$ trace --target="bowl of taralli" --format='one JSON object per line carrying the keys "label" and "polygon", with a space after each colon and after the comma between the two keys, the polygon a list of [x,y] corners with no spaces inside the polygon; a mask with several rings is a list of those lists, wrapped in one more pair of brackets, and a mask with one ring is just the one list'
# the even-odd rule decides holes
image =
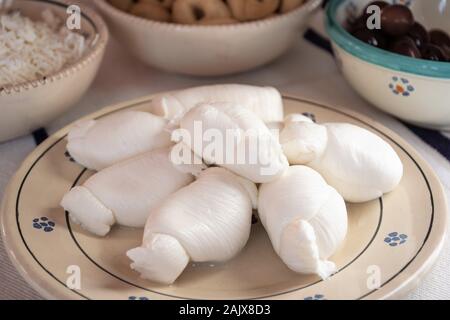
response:
{"label": "bowl of taralli", "polygon": [[70,3],[63,1],[49,1],[25,0],[23,1],[0,1],[0,142],[12,139],[30,132],[48,123],[59,116],[76,103],[88,89],[98,71],[105,50],[109,35],[106,25],[102,19],[93,9],[82,6],[80,17],[80,28],[69,29],[66,24]]}
{"label": "bowl of taralli", "polygon": [[320,7],[322,0],[251,0],[247,1],[197,0],[176,0],[172,1],[144,0],[137,1],[117,0],[99,0],[96,4],[107,20],[112,31],[124,47],[128,48],[138,59],[151,66],[171,72],[199,76],[214,76],[237,73],[264,65],[285,53],[299,38],[312,14]]}

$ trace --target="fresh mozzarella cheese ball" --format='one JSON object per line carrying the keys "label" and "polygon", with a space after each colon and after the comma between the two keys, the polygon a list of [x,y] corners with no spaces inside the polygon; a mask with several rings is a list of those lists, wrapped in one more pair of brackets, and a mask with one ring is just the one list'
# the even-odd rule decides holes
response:
{"label": "fresh mozzarella cheese ball", "polygon": [[175,141],[181,140],[192,149],[194,153],[203,158],[206,163],[218,165],[226,168],[235,173],[256,183],[268,182],[280,176],[288,166],[288,162],[282,151],[281,146],[271,133],[265,124],[251,111],[237,104],[223,103],[204,103],[190,110],[180,121],[180,129],[174,131]]}
{"label": "fresh mozzarella cheese ball", "polygon": [[311,122],[292,122],[287,124],[280,134],[279,140],[282,146],[284,153],[292,165],[303,164],[311,162],[324,152],[327,145],[327,130],[324,126],[319,126]]}
{"label": "fresh mozzarella cheese ball", "polygon": [[282,121],[284,113],[283,108],[282,98],[279,92],[275,88],[267,87],[259,87],[246,85],[228,84],[223,85],[215,85],[191,88],[187,89],[160,94],[155,96],[152,100],[150,107],[151,112],[155,114],[170,120],[176,123],[191,109],[201,103],[225,102],[238,104],[247,109],[251,110],[264,122]]}
{"label": "fresh mozzarella cheese ball", "polygon": [[131,250],[127,254],[133,262],[130,267],[141,273],[142,277],[158,282],[169,284],[174,282],[185,268],[189,261],[202,262],[222,262],[230,259],[240,252],[247,242],[250,234],[253,200],[257,197],[257,190],[255,185],[234,174],[223,168],[211,168],[202,172],[197,180],[193,183],[171,195],[159,207],[152,209],[145,227],[142,246]]}
{"label": "fresh mozzarella cheese ball", "polygon": [[144,227],[146,221],[151,210],[157,206],[167,197],[174,192],[194,181],[194,176],[184,170],[180,170],[170,161],[170,148],[163,148],[148,152],[128,160],[109,167],[93,175],[83,185],[74,188],[66,194],[62,200],[61,205],[69,213],[71,218],[87,230],[99,236],[104,236],[109,232],[112,225],[117,224],[130,227]]}
{"label": "fresh mozzarella cheese ball", "polygon": [[392,147],[381,138],[367,130],[351,124],[343,123],[328,123],[321,125],[310,122],[300,122],[288,122],[280,135],[280,140],[285,154],[291,164],[304,164],[318,171],[325,179],[331,185],[349,202],[363,202],[372,200],[392,191],[399,184],[403,174],[403,166],[400,159]]}

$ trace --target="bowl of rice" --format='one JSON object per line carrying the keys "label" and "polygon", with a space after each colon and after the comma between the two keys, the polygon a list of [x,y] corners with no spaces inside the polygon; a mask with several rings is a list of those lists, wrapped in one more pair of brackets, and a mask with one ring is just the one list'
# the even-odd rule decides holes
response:
{"label": "bowl of rice", "polygon": [[0,143],[29,133],[38,128],[47,124],[62,114],[77,102],[88,89],[96,75],[104,54],[109,35],[106,25],[100,16],[86,6],[75,6],[63,1],[45,0],[28,0],[14,1],[0,1]]}

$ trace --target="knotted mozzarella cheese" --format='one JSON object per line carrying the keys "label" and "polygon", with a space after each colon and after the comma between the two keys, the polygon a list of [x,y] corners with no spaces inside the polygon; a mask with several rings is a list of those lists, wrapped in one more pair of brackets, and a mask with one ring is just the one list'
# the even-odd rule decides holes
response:
{"label": "knotted mozzarella cheese", "polygon": [[264,122],[282,121],[284,113],[282,99],[280,94],[275,88],[267,87],[259,87],[244,85],[229,84],[231,85],[217,85],[198,87],[156,95],[152,100],[150,108],[152,113],[170,120],[175,124],[191,109],[201,103],[226,102],[238,104],[252,111]]}
{"label": "knotted mozzarella cheese", "polygon": [[223,168],[210,168],[201,173],[198,180],[173,194],[159,206],[151,211],[145,228],[142,246],[131,250],[127,254],[133,262],[131,267],[141,273],[142,277],[155,281],[169,284],[174,282],[185,268],[189,261],[202,262],[221,262],[231,259],[244,247],[249,237],[252,212],[252,198],[257,198],[257,190],[254,184],[239,177]]}
{"label": "knotted mozzarella cheese", "polygon": [[392,147],[381,138],[367,130],[351,124],[341,123],[328,123],[321,125],[299,119],[301,121],[287,121],[285,127],[279,137],[285,154],[291,164],[304,164],[318,171],[325,179],[331,185],[349,202],[363,202],[375,199],[393,190],[399,183],[403,174],[403,167],[400,159]]}
{"label": "knotted mozzarella cheese", "polygon": [[218,165],[226,168],[235,173],[256,183],[268,182],[280,176],[288,166],[287,160],[278,141],[271,133],[266,125],[251,111],[238,104],[222,103],[204,103],[190,110],[180,121],[180,129],[174,131],[173,137],[177,142],[181,141],[193,150],[195,154],[204,159],[206,163]]}

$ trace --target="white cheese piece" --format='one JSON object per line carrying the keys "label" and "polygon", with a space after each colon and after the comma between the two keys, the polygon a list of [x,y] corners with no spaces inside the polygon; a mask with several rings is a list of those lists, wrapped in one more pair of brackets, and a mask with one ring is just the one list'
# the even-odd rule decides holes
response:
{"label": "white cheese piece", "polygon": [[166,131],[167,121],[149,113],[137,111],[128,111],[117,113],[95,120],[90,120],[78,122],[70,131],[68,135],[68,140],[67,149],[73,159],[82,165],[93,170],[101,170],[114,164],[151,150],[172,145],[170,138],[170,132]]}
{"label": "white cheese piece", "polygon": [[175,124],[191,109],[201,103],[227,102],[237,104],[252,111],[264,122],[271,122],[282,121],[284,112],[283,107],[282,98],[279,92],[275,88],[233,84],[226,84],[224,85],[217,85],[198,87],[157,95],[153,98],[150,106],[151,112],[170,120]]}
{"label": "white cheese piece", "polygon": [[272,134],[266,125],[251,111],[238,104],[226,103],[204,103],[190,110],[180,121],[180,129],[174,130],[174,135],[187,145],[200,157],[207,163],[221,166],[255,183],[262,183],[277,179],[289,165],[278,140]]}
{"label": "white cheese piece", "polygon": [[259,192],[259,199],[258,203],[259,217],[269,236],[275,251],[289,268],[296,272],[310,274],[317,274],[324,279],[333,274],[336,270],[335,264],[328,260],[337,250],[344,240],[347,232],[347,212],[344,200],[317,172],[305,166],[291,166],[281,177],[274,181],[261,185]]}
{"label": "white cheese piece", "polygon": [[110,227],[115,223],[130,227],[144,227],[150,211],[160,204],[164,199],[174,192],[194,181],[194,177],[190,174],[178,169],[170,160],[170,148],[163,148],[148,152],[100,171],[88,179],[84,184],[69,191],[62,200],[61,205],[70,215],[74,220],[87,230],[100,236],[104,236],[110,231]]}
{"label": "white cheese piece", "polygon": [[325,179],[331,185],[349,202],[363,202],[372,200],[380,197],[384,194],[392,191],[399,184],[403,174],[403,166],[400,159],[392,147],[382,139],[369,131],[354,125],[345,123],[326,123],[322,125],[301,121],[299,122],[288,122],[280,135],[280,140],[285,154],[291,164],[304,164],[318,171]]}

